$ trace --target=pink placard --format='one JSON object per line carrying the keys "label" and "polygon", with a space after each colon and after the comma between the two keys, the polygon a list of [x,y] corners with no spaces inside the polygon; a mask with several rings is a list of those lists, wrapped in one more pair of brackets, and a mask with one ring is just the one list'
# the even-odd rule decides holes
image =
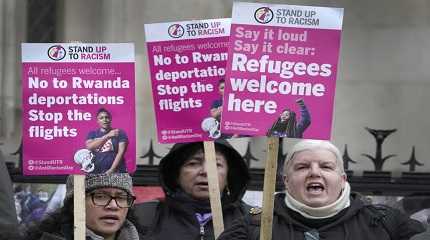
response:
{"label": "pink placard", "polygon": [[[23,96],[23,174],[28,175],[53,175],[99,173],[109,171],[134,172],[136,167],[135,126],[135,92],[134,45],[129,43],[119,44],[94,44],[48,43],[39,44],[23,43],[22,48],[22,57],[23,63],[22,74]],[[116,166],[111,166],[118,157]]]}
{"label": "pink placard", "polygon": [[228,63],[227,68],[224,101],[221,129],[223,133],[247,135],[321,139],[330,139],[331,131],[336,77],[339,52],[343,9],[331,8],[234,2]]}
{"label": "pink placard", "polygon": [[147,45],[156,120],[158,141],[164,143],[189,142],[211,140],[221,137],[219,129],[220,116],[216,112],[222,105],[222,93],[220,89],[224,87],[225,67],[227,59],[228,40],[230,25],[230,19],[212,19],[208,20],[150,24],[145,24],[145,30]]}

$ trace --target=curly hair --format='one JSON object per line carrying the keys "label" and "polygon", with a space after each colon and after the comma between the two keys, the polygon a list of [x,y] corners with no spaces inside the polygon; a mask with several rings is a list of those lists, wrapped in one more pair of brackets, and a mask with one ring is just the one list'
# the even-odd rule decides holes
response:
{"label": "curly hair", "polygon": [[295,137],[296,135],[296,124],[297,126],[296,114],[295,112],[290,110],[291,109],[284,109],[282,112],[288,111],[290,115],[288,119],[286,121],[282,121],[280,116],[277,120],[267,132],[267,136],[271,136],[275,134],[276,133],[281,134],[286,132],[287,136],[290,137]]}

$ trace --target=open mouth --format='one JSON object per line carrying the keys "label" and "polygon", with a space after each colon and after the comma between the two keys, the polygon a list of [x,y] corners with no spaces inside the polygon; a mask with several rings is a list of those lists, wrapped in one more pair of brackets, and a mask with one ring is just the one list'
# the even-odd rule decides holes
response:
{"label": "open mouth", "polygon": [[319,183],[310,183],[306,186],[306,190],[311,193],[319,193],[323,192],[325,188],[323,184]]}

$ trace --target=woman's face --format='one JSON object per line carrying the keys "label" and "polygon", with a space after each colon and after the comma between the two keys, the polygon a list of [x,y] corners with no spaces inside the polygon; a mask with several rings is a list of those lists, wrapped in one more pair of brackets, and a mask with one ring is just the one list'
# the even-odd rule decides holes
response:
{"label": "woman's face", "polygon": [[219,92],[222,97],[224,94],[225,83],[223,82],[219,84],[218,89]]}
{"label": "woman's face", "polygon": [[302,203],[311,207],[321,207],[326,206],[336,201],[339,197],[346,181],[346,177],[341,170],[337,163],[335,155],[330,151],[323,149],[318,149],[314,150],[307,150],[296,153],[294,157],[290,161],[287,166],[284,181],[287,190],[292,197]]}
{"label": "woman's face", "polygon": [[281,121],[283,121],[283,122],[287,120],[290,116],[290,113],[287,109],[285,112],[284,110],[280,116]]}
{"label": "woman's face", "polygon": [[[208,179],[206,169],[206,162],[203,151],[204,150],[200,149],[186,160],[180,169],[178,180],[179,184],[183,191],[191,195],[194,199],[205,200],[209,199],[209,194]],[[223,154],[217,151],[216,154],[216,162],[218,173],[218,181],[220,190],[222,193],[227,184],[227,180],[228,168],[227,162]]]}
{"label": "woman's face", "polygon": [[97,116],[97,121],[100,127],[104,129],[110,129],[111,127],[111,115],[106,112],[100,112]]}
{"label": "woman's face", "polygon": [[[107,238],[115,235],[125,222],[126,216],[128,212],[128,208],[122,208],[117,205],[117,201],[121,201],[120,199],[127,197],[127,193],[121,189],[113,188],[101,188],[93,191],[94,197],[87,195],[85,200],[86,204],[86,226],[95,233],[100,236]],[[110,196],[118,198],[117,200],[111,199],[108,205],[104,206],[98,206],[93,202],[92,198],[98,199],[97,201],[103,202],[102,200],[111,198]]]}

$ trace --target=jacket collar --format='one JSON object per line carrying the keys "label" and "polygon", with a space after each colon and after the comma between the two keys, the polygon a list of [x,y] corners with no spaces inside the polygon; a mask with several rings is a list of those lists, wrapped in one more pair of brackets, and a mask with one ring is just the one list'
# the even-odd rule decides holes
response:
{"label": "jacket collar", "polygon": [[[115,239],[118,240],[139,240],[139,235],[136,228],[135,227],[129,220],[126,220],[120,230]],[[86,233],[86,239],[89,240],[104,240],[104,237],[98,235],[94,233],[94,232],[87,228]]]}
{"label": "jacket collar", "polygon": [[[279,193],[275,195],[274,214],[285,221],[293,225],[297,228],[302,229],[305,231],[312,229],[304,224],[303,221],[309,221],[298,213],[294,214],[295,212],[287,208],[284,200],[286,195],[283,193]],[[360,211],[364,206],[363,202],[362,202],[357,194],[351,192],[351,202],[350,206],[331,218],[327,219],[328,223],[321,227],[320,230],[323,230],[342,223],[348,219],[356,215],[358,211]]]}

